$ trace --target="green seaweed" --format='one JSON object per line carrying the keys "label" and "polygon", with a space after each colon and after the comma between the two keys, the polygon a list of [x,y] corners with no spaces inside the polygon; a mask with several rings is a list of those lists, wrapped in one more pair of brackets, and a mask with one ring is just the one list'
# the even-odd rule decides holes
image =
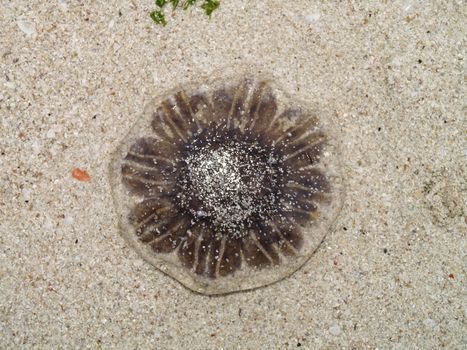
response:
{"label": "green seaweed", "polygon": [[[168,3],[172,4],[172,11],[174,11],[178,8],[183,8],[181,9],[186,10],[191,7],[194,6],[197,0],[154,0],[155,4],[158,9],[150,12],[150,17],[156,24],[165,26],[167,23],[163,10]],[[218,8],[220,4],[220,0],[204,0],[200,7],[204,10],[205,13],[210,19],[213,12]]]}
{"label": "green seaweed", "polygon": [[205,1],[201,6],[201,7],[210,18],[212,13],[212,12],[217,9],[220,4],[220,2],[216,0],[205,0]]}
{"label": "green seaweed", "polygon": [[155,11],[152,11],[150,14],[151,19],[157,24],[165,26],[167,23],[165,16],[163,12],[159,10]]}
{"label": "green seaweed", "polygon": [[183,9],[186,10],[191,6],[193,6],[195,4],[196,0],[186,0],[183,6]]}

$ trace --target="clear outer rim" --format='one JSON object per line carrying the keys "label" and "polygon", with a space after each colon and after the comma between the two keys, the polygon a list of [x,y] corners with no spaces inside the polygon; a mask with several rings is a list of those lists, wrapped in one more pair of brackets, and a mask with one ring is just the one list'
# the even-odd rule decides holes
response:
{"label": "clear outer rim", "polygon": [[[343,179],[339,173],[340,165],[338,140],[333,132],[337,126],[332,127],[331,119],[329,115],[323,117],[322,113],[314,113],[307,103],[296,98],[292,98],[281,90],[270,76],[245,66],[240,73],[226,74],[225,70],[221,71],[219,75],[211,74],[211,78],[188,84],[180,85],[157,97],[145,106],[143,114],[131,128],[129,132],[112,155],[109,166],[109,178],[111,185],[113,197],[119,220],[119,228],[122,236],[145,260],[189,289],[198,293],[209,295],[225,294],[258,288],[277,282],[289,276],[299,269],[313,254],[319,246],[328,232],[332,230],[336,218],[342,206],[345,197]],[[147,246],[138,241],[137,237],[127,219],[130,208],[136,201],[137,197],[132,197],[123,186],[121,179],[121,163],[128,149],[136,138],[150,135],[149,121],[154,107],[159,105],[160,101],[178,91],[183,90],[188,94],[201,90],[209,92],[222,85],[239,82],[246,77],[251,77],[257,80],[265,80],[274,91],[278,103],[279,111],[293,100],[295,106],[299,106],[310,112],[309,115],[319,115],[319,124],[329,137],[329,147],[324,150],[329,153],[330,157],[325,157],[325,173],[333,187],[331,204],[324,213],[320,212],[320,219],[303,232],[305,238],[303,247],[300,255],[273,267],[257,270],[250,268],[245,268],[243,263],[241,270],[230,276],[215,279],[211,279],[194,274],[177,262],[176,252],[162,255],[157,255]],[[306,236],[309,231],[313,233],[313,240]],[[135,202],[129,203],[128,198],[134,198]]]}

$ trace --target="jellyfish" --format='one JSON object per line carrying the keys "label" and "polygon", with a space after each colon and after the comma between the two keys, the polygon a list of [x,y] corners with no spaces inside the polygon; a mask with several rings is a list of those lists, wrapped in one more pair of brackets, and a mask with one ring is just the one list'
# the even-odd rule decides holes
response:
{"label": "jellyfish", "polygon": [[145,260],[196,292],[207,294],[220,294],[256,288],[275,282],[293,273],[308,260],[331,228],[338,213],[342,200],[343,185],[339,172],[339,155],[336,138],[332,136],[330,127],[323,125],[321,115],[308,105],[283,93],[272,80],[248,76],[237,79],[225,79],[191,87],[181,88],[152,101],[113,155],[110,170],[111,181],[122,234]]}

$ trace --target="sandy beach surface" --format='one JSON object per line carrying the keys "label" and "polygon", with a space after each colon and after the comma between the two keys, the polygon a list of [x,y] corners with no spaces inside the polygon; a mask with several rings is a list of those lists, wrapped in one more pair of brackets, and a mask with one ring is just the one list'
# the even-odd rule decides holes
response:
{"label": "sandy beach surface", "polygon": [[[156,7],[152,1],[5,1],[1,1],[0,26],[0,301],[0,348],[237,349],[461,349],[467,346],[465,318],[466,222],[466,192],[465,40],[466,6],[464,1],[282,1],[223,0],[210,21],[199,7],[169,15],[167,27],[156,26],[147,14]],[[107,173],[111,155],[153,96],[191,81],[245,65],[271,75],[286,91],[330,114],[341,146],[341,171],[345,180],[346,197],[333,229],[310,260],[292,276],[270,286],[256,290],[214,297],[195,294],[142,260],[120,235]],[[80,181],[71,175],[75,167],[88,172],[91,181]]]}

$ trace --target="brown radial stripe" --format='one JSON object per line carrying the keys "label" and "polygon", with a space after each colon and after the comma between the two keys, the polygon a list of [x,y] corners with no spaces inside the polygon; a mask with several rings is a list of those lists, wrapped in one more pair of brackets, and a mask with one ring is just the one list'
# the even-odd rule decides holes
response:
{"label": "brown radial stripe", "polygon": [[278,234],[274,232],[271,228],[265,225],[260,224],[257,232],[256,233],[256,238],[259,243],[268,254],[272,261],[275,265],[280,263],[280,258],[277,251],[276,247],[280,241],[280,238]]}
{"label": "brown radial stripe", "polygon": [[325,149],[326,143],[326,139],[321,140],[317,143],[296,155],[294,158],[290,158],[284,161],[284,164],[295,169],[301,169],[318,164],[320,162],[323,150]]}
{"label": "brown radial stripe", "polygon": [[206,266],[209,259],[210,249],[210,243],[208,239],[206,239],[207,233],[203,232],[197,241],[196,248],[196,260],[194,265],[194,269],[195,273],[201,275],[205,275],[207,270]]}
{"label": "brown radial stripe", "polygon": [[186,124],[186,120],[183,120],[176,110],[176,105],[172,99],[167,99],[161,103],[164,113],[163,112],[164,120],[171,129],[172,133],[179,136],[183,142],[186,142],[191,135],[191,128]]}
{"label": "brown radial stripe", "polygon": [[222,236],[222,237],[220,240],[220,242],[218,250],[217,258],[213,259],[213,262],[215,259],[215,265],[214,274],[216,278],[220,276],[220,267],[225,251],[227,238],[226,236]]}
{"label": "brown radial stripe", "polygon": [[306,120],[300,122],[299,124],[288,129],[288,131],[279,136],[273,143],[280,145],[285,144],[295,144],[301,142],[303,138],[310,134],[316,132],[316,128],[318,124],[318,120],[316,117],[312,116],[305,117],[303,114],[299,117]]}
{"label": "brown radial stripe", "polygon": [[266,86],[266,82],[262,81],[261,81],[256,84],[256,85],[253,90],[250,102],[250,106],[249,113],[250,121],[248,126],[248,129],[253,129],[258,122],[262,125],[260,125],[256,126],[259,128],[263,130],[265,126],[260,123],[265,121],[264,120],[258,121],[258,116],[257,114],[261,101],[262,95]]}
{"label": "brown radial stripe", "polygon": [[228,239],[226,241],[222,257],[219,262],[218,271],[219,276],[226,276],[234,272],[241,267],[242,259],[240,252],[241,246],[241,242],[237,239]]}
{"label": "brown radial stripe", "polygon": [[197,92],[189,97],[189,105],[193,114],[194,119],[196,120],[199,125],[203,126],[207,126],[214,122],[215,122],[215,118],[213,108],[208,98],[205,93],[201,92]]}
{"label": "brown radial stripe", "polygon": [[134,195],[147,197],[166,196],[171,196],[174,188],[175,184],[168,181],[154,181],[146,179],[142,177],[127,174],[127,175],[122,176],[122,181],[126,188]]}
{"label": "brown radial stripe", "polygon": [[288,256],[295,256],[299,254],[299,250],[301,247],[302,241],[302,237],[298,233],[293,234],[293,229],[289,228],[292,224],[295,230],[295,224],[290,222],[285,226],[280,222],[276,223],[270,222],[267,224],[270,225],[274,232],[276,232],[280,239],[278,245],[283,255]]}
{"label": "brown radial stripe", "polygon": [[261,96],[252,125],[248,128],[251,130],[258,133],[266,133],[270,128],[275,118],[278,109],[275,97],[270,89],[264,89],[263,93]]}
{"label": "brown radial stripe", "polygon": [[[171,182],[174,180],[172,178],[177,175],[179,169],[171,163],[161,161],[159,164],[154,164],[149,166],[144,162],[140,162],[138,157],[135,157],[130,154],[125,157],[126,162],[122,165],[122,175],[130,177],[139,177],[144,178],[150,180],[165,182]],[[157,159],[153,159],[153,161],[157,162]]]}
{"label": "brown radial stripe", "polygon": [[166,176],[162,176],[161,173],[162,169],[156,168],[151,168],[139,169],[131,165],[127,164],[123,164],[121,169],[124,180],[141,182],[150,186],[162,186],[174,183],[173,180]]}
{"label": "brown radial stripe", "polygon": [[330,192],[330,186],[328,181],[326,177],[320,169],[314,168],[306,168],[291,174],[287,186],[292,187],[295,185],[303,186],[303,187],[308,189],[316,193]]}
{"label": "brown radial stripe", "polygon": [[186,238],[181,244],[180,248],[178,252],[178,256],[183,265],[187,268],[191,270],[195,263],[196,256],[195,252],[196,248],[196,243],[198,239],[198,236],[194,234],[194,228],[191,228],[191,234],[187,234]]}
{"label": "brown radial stripe", "polygon": [[168,118],[166,114],[165,109],[160,105],[152,115],[151,127],[152,127],[154,133],[161,139],[170,142],[179,142],[180,136],[173,128],[173,126],[169,125],[167,120]]}
{"label": "brown radial stripe", "polygon": [[159,237],[154,240],[150,244],[153,250],[157,253],[169,253],[176,249],[182,240],[182,237],[190,226],[190,220],[184,217],[180,218],[175,217],[172,221],[167,224],[166,231]]}
{"label": "brown radial stripe", "polygon": [[221,239],[220,239],[216,237],[212,237],[210,242],[209,245],[209,257],[206,263],[205,277],[214,278],[216,277],[216,268],[218,260],[220,259]]}
{"label": "brown radial stripe", "polygon": [[159,198],[157,199],[146,200],[138,204],[133,208],[129,217],[129,221],[134,227],[137,235],[141,235],[146,229],[161,218],[169,217],[177,214],[178,210],[174,208],[172,204],[163,199]]}
{"label": "brown radial stripe", "polygon": [[168,163],[175,164],[179,156],[178,148],[174,147],[175,144],[149,137],[137,139],[132,146],[125,157],[125,160],[133,161],[142,165],[145,166],[153,167],[157,165],[159,161]]}
{"label": "brown radial stripe", "polygon": [[253,266],[259,268],[263,268],[272,264],[272,259],[262,247],[259,243],[254,235],[250,233],[249,235],[243,238],[243,243],[242,248],[245,260],[248,265]]}
{"label": "brown radial stripe", "polygon": [[298,143],[299,144],[286,145],[287,152],[284,157],[284,161],[295,158],[299,155],[305,152],[311,152],[318,145],[322,143],[326,142],[326,135],[320,132],[315,135],[306,142]]}
{"label": "brown radial stripe", "polygon": [[298,107],[291,107],[286,109],[275,118],[276,119],[271,120],[270,126],[267,130],[267,136],[270,142],[273,143],[281,137],[286,136],[288,132],[294,128],[293,120],[298,118],[303,115],[302,109]]}
{"label": "brown radial stripe", "polygon": [[218,123],[221,124],[225,122],[229,119],[233,103],[235,92],[235,87],[225,87],[227,88],[222,88],[213,92],[212,98],[212,102],[214,115]]}
{"label": "brown radial stripe", "polygon": [[227,121],[227,127],[239,127],[246,117],[246,111],[247,107],[246,105],[249,91],[252,83],[250,79],[244,79],[246,80],[239,84],[236,90],[234,101],[232,105],[232,110]]}

